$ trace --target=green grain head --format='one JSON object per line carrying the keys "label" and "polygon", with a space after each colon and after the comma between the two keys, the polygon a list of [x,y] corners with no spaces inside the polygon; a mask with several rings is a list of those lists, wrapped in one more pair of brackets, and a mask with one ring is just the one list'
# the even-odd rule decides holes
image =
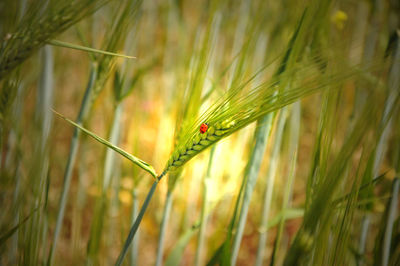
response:
{"label": "green grain head", "polygon": [[74,24],[83,18],[91,14],[103,5],[112,0],[102,0],[98,1],[90,0],[71,0],[61,1],[53,0],[51,1],[32,1],[22,19],[19,23],[15,22],[18,26],[14,29],[9,29],[9,32],[4,31],[0,37],[0,66],[0,79],[23,62],[48,41]]}
{"label": "green grain head", "polygon": [[[362,71],[368,71],[359,66],[349,67],[347,71],[341,71],[336,73],[320,71],[318,66],[313,63],[308,66],[304,64],[300,67],[293,65],[290,70],[286,70],[283,74],[273,77],[269,80],[257,86],[251,87],[251,81],[263,72],[259,72],[251,77],[239,86],[230,90],[199,117],[189,126],[182,129],[181,136],[164,169],[163,174],[172,171],[176,171],[192,158],[215,143],[257,120],[261,117],[299,100],[304,97],[322,90],[328,87],[334,87],[341,82],[357,75]],[[201,123],[208,123],[208,129],[203,135],[199,130]],[[332,61],[332,64],[344,64],[341,60],[336,61]],[[334,57],[330,60],[336,60]]]}
{"label": "green grain head", "polygon": [[[136,20],[136,16],[140,7],[142,0],[136,0],[134,1],[121,1],[123,6],[122,11],[116,13],[115,16],[113,25],[109,28],[105,35],[106,39],[104,40],[102,49],[107,51],[116,52],[120,49],[122,49],[126,39],[129,31],[133,25]],[[110,75],[113,71],[116,64],[117,58],[112,56],[103,55],[98,59],[98,69],[97,78],[92,94],[92,102],[96,99],[104,87],[104,86]]]}

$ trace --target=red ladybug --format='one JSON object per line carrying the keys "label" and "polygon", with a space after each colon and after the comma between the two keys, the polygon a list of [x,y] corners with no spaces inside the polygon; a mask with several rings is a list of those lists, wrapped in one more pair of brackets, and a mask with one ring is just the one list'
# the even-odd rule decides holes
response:
{"label": "red ladybug", "polygon": [[200,127],[200,133],[203,134],[207,131],[208,128],[208,124],[206,123],[202,123]]}

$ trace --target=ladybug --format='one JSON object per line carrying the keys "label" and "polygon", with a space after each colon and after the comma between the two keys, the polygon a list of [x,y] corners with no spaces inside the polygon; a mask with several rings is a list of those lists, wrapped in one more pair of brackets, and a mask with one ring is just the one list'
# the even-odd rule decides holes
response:
{"label": "ladybug", "polygon": [[200,133],[203,134],[208,130],[208,124],[206,123],[202,123],[200,127]]}

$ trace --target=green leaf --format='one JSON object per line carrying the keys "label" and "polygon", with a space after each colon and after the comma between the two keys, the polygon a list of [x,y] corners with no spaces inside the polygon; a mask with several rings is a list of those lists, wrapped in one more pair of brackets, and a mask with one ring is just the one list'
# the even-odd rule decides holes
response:
{"label": "green leaf", "polygon": [[207,266],[219,265],[222,266],[228,266],[230,265],[231,249],[231,237],[232,236],[228,235],[227,239],[222,243],[220,247],[216,250],[214,254],[210,260],[207,264]]}
{"label": "green leaf", "polygon": [[141,168],[149,173],[155,178],[157,178],[157,175],[154,169],[151,165],[132,155],[120,148],[112,144],[106,140],[98,136],[92,132],[84,128],[80,125],[67,118],[61,114],[53,110],[53,112],[68,122],[81,130],[85,133],[93,138],[102,144],[112,149],[126,158]]}
{"label": "green leaf", "polygon": [[67,48],[84,51],[92,53],[97,53],[105,55],[121,57],[130,59],[134,59],[137,57],[125,55],[97,49],[93,48],[70,43],[64,42],[57,40],[49,40],[48,43],[54,46],[64,47]]}

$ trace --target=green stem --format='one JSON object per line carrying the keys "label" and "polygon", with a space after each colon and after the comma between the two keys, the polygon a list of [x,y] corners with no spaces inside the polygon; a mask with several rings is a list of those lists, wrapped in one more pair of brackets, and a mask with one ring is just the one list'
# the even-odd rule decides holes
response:
{"label": "green stem", "polygon": [[213,146],[210,152],[210,156],[209,159],[207,172],[203,180],[203,181],[202,204],[200,222],[201,220],[200,227],[198,241],[195,258],[195,265],[198,266],[202,265],[202,259],[204,251],[204,245],[205,235],[207,220],[207,216],[208,194],[208,188],[210,180],[212,164],[216,146]]}
{"label": "green stem", "polygon": [[156,266],[161,266],[162,264],[164,246],[166,230],[171,211],[172,203],[172,191],[168,190],[166,197],[165,205],[164,207],[163,216],[160,227],[160,230],[158,243],[156,261]]}
{"label": "green stem", "polygon": [[[388,96],[386,100],[383,114],[381,120],[381,130],[378,142],[375,151],[374,158],[374,162],[372,170],[372,176],[378,176],[379,170],[386,153],[388,143],[388,139],[392,128],[393,120],[393,109],[395,105],[396,97],[398,93],[398,88],[400,83],[400,79],[398,74],[400,70],[400,42],[398,38],[398,40],[393,55],[393,63],[391,66],[388,82]],[[366,245],[367,237],[368,232],[370,223],[371,216],[368,212],[363,218],[361,235],[359,243],[359,254],[362,255],[364,254]],[[360,263],[363,256],[359,256],[358,262]],[[398,34],[397,38],[400,37]]]}
{"label": "green stem", "polygon": [[[115,166],[115,152],[111,149],[106,149],[106,153],[104,165],[103,180],[102,189],[102,193],[99,200],[99,206],[95,210],[94,218],[92,222],[90,238],[88,245],[88,258],[87,264],[90,265],[94,263],[97,255],[99,251],[102,235],[104,223],[103,223],[105,214],[107,211],[108,207],[106,203],[107,198],[106,197],[107,192],[110,186],[112,174],[113,174]],[[114,145],[117,145],[120,133],[120,119],[123,109],[123,105],[120,103],[115,107],[112,123],[109,139],[109,142]]]}
{"label": "green stem", "polygon": [[[398,92],[400,82],[400,78],[398,74],[400,70],[400,33],[397,31],[397,43],[395,51],[393,57],[393,65],[392,63],[389,79],[389,94],[385,105],[384,116],[382,120],[390,120],[386,126],[383,130],[381,140],[385,144],[381,144],[387,146],[387,139],[390,133],[394,119],[392,115],[390,115],[392,112],[392,108],[394,108],[396,95]],[[397,207],[399,188],[400,178],[395,178],[393,182],[393,187],[392,196],[390,204],[389,214],[386,228],[384,238],[383,248],[382,265],[386,266],[389,262],[389,260],[393,227],[397,214]],[[382,149],[386,151],[386,147]],[[381,155],[383,158],[384,154]]]}
{"label": "green stem", "polygon": [[[132,247],[131,248],[130,261],[130,265],[133,266],[138,265],[138,256],[139,232],[138,230],[136,238],[133,241]],[[132,191],[133,202],[132,203],[132,215],[131,213],[132,225],[133,225],[138,215],[138,205],[137,188],[134,188]]]}
{"label": "green stem", "polygon": [[[21,186],[20,161],[18,161],[16,168],[16,179],[15,188],[13,196],[13,208],[14,224],[19,224],[20,218],[19,219],[20,211],[20,204],[19,202]],[[13,236],[12,239],[10,259],[10,264],[17,264],[18,252],[18,246],[19,230],[17,230]]]}
{"label": "green stem", "polygon": [[[69,190],[72,177],[72,171],[75,164],[76,159],[78,150],[79,142],[80,130],[75,127],[71,143],[69,155],[66,168],[64,175],[64,182],[60,200],[59,209],[57,217],[56,227],[54,233],[53,241],[52,245],[50,249],[48,258],[47,265],[52,265],[53,259],[62,225],[65,209],[67,203]],[[92,101],[91,100],[91,92],[97,76],[97,68],[95,63],[92,63],[91,67],[91,71],[88,84],[83,98],[78,116],[76,120],[78,124],[82,124],[86,118],[87,114],[90,109]]]}
{"label": "green stem", "polygon": [[[37,140],[35,150],[36,157],[35,157],[33,165],[33,174],[31,176],[33,192],[34,196],[34,208],[38,208],[46,198],[46,191],[47,177],[49,166],[48,141],[53,118],[53,114],[49,111],[53,104],[53,83],[54,77],[53,69],[54,62],[52,48],[49,46],[44,46],[41,50],[42,65],[40,78],[38,84],[36,108],[35,109],[35,121],[37,133]],[[31,227],[29,240],[24,243],[29,243],[27,246],[27,250],[30,254],[27,261],[23,262],[29,264],[38,264],[40,251],[43,236],[47,231],[47,214],[43,208],[40,208],[39,211],[34,213],[31,220]]]}
{"label": "green stem", "polygon": [[290,142],[289,146],[290,160],[290,168],[288,176],[288,179],[285,190],[284,195],[282,207],[283,214],[280,220],[278,231],[270,264],[271,266],[275,265],[276,259],[280,244],[283,233],[284,226],[286,218],[285,215],[286,211],[289,206],[289,203],[292,192],[295,174],[297,157],[298,145],[299,140],[300,122],[300,114],[301,110],[300,106],[300,102],[296,102],[293,106],[291,118],[290,123]]}
{"label": "green stem", "polygon": [[384,236],[383,246],[382,259],[381,265],[386,266],[388,265],[390,256],[391,247],[391,243],[393,232],[393,228],[397,215],[397,211],[398,199],[400,180],[399,178],[395,178],[393,182],[392,196],[390,201],[390,205],[388,219],[387,218],[386,228]]}
{"label": "green stem", "polygon": [[[109,142],[115,145],[119,144],[118,143],[119,138],[120,134],[121,124],[120,122],[123,109],[123,107],[122,103],[118,103],[118,104],[115,109],[111,129],[109,140]],[[110,182],[114,168],[115,164],[115,152],[111,149],[107,149],[106,154],[104,171],[103,184],[103,191],[107,191],[110,185]]]}
{"label": "green stem", "polygon": [[267,180],[266,189],[263,205],[262,216],[260,224],[260,229],[261,231],[259,240],[257,253],[256,260],[256,266],[261,266],[264,258],[264,252],[266,244],[267,236],[267,226],[271,205],[273,190],[274,182],[277,171],[279,155],[282,139],[283,131],[286,120],[287,107],[285,107],[280,111],[280,115],[278,117],[278,123],[275,138],[274,144],[271,156],[271,160],[267,176],[268,182]]}
{"label": "green stem", "polygon": [[157,186],[159,182],[166,173],[164,172],[155,180],[149,192],[148,193],[140,211],[137,218],[136,218],[135,222],[132,227],[124,244],[123,248],[115,264],[117,266],[121,265],[128,250],[129,246],[133,239],[137,231],[139,226],[148,206]]}
{"label": "green stem", "polygon": [[255,143],[253,148],[251,152],[251,156],[247,166],[247,173],[244,178],[245,182],[245,189],[237,227],[237,232],[234,238],[231,257],[231,265],[235,265],[237,258],[246,222],[253,191],[257,180],[260,168],[264,155],[266,147],[270,132],[273,114],[265,116],[257,122],[257,130],[255,134]]}

